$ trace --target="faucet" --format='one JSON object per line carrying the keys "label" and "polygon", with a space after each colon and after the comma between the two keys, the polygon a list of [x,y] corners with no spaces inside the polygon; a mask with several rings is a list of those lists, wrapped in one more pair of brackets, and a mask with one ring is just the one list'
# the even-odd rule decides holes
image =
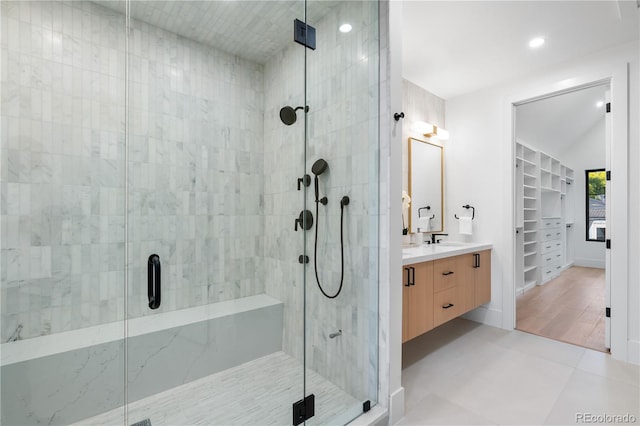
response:
{"label": "faucet", "polygon": [[448,236],[448,234],[444,233],[432,233],[431,236],[431,241],[428,241],[428,243],[433,244],[439,243],[440,242],[439,238],[438,240],[436,240],[436,236]]}

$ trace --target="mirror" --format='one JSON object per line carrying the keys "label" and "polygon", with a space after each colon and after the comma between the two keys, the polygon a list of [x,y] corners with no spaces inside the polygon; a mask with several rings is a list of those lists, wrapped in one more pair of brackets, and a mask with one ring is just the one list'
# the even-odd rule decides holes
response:
{"label": "mirror", "polygon": [[408,158],[409,169],[408,174],[408,191],[411,198],[411,204],[409,210],[409,229],[411,233],[422,232],[443,232],[443,147],[432,143],[409,137]]}

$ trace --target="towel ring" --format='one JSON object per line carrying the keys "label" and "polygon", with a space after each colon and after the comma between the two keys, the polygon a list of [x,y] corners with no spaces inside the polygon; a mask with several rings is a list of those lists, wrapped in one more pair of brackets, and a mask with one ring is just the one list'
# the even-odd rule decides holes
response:
{"label": "towel ring", "polygon": [[[468,204],[466,205],[461,206],[466,209],[472,209],[472,218],[470,219],[474,220],[475,216],[475,208],[473,207]],[[454,214],[454,218],[459,220],[460,218],[456,215],[458,214]]]}

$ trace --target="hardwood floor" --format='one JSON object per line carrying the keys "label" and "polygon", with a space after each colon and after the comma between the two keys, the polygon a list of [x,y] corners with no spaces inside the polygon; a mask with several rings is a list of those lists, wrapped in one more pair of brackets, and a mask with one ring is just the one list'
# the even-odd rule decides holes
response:
{"label": "hardwood floor", "polygon": [[557,278],[541,286],[537,286],[517,297],[516,320],[516,329],[556,340],[574,344],[604,352],[608,352],[604,345],[605,333],[604,321],[605,307],[605,270],[601,269],[581,267],[571,267],[565,271]]}

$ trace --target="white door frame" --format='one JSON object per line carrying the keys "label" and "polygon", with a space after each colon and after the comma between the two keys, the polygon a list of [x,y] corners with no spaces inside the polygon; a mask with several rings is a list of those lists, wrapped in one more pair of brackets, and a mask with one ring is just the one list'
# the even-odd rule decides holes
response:
{"label": "white door frame", "polygon": [[611,283],[611,353],[613,358],[628,361],[628,235],[628,201],[627,197],[628,181],[628,166],[627,161],[629,144],[627,123],[628,119],[628,63],[622,62],[615,65],[603,65],[602,69],[583,75],[536,85],[524,89],[504,97],[502,116],[504,125],[503,136],[511,142],[507,153],[510,166],[510,190],[507,195],[512,209],[509,226],[511,250],[507,257],[510,261],[505,262],[505,277],[511,277],[511,285],[503,285],[503,328],[515,329],[516,288],[516,273],[515,262],[516,244],[515,229],[516,225],[515,212],[515,164],[513,160],[515,153],[515,105],[536,99],[541,99],[563,93],[599,84],[609,83],[611,92],[611,169],[612,173],[611,190],[611,200],[606,200],[611,209],[611,226],[607,233],[612,242],[610,251],[611,259],[610,269]]}

